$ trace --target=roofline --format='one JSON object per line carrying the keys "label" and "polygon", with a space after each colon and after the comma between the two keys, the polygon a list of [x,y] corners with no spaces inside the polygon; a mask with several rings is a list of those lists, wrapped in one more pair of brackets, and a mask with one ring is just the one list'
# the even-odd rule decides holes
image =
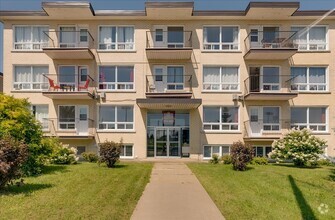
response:
{"label": "roofline", "polygon": [[[250,2],[245,10],[194,10],[194,2],[186,2],[145,2],[145,8],[185,8],[192,7],[193,11],[192,16],[246,16],[248,12],[251,8],[294,8],[298,9],[290,16],[321,16],[327,13],[330,10],[306,10],[298,11],[300,4],[299,2]],[[47,8],[89,8],[91,11],[93,16],[146,16],[146,10],[94,10],[91,4],[87,1],[83,2],[73,1],[59,1],[57,2],[42,2],[42,9]],[[0,16],[49,16],[45,11],[17,11],[5,10],[0,12]],[[333,12],[328,16],[335,16],[335,12]]]}

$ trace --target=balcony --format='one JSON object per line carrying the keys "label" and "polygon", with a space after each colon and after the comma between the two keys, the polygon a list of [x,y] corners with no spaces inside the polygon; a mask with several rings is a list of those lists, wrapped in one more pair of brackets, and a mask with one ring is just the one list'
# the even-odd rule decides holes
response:
{"label": "balcony", "polygon": [[50,58],[55,59],[72,59],[70,60],[77,59],[94,59],[94,56],[91,50],[94,46],[94,39],[90,33],[90,32],[85,29],[78,31],[53,31],[45,32],[49,39],[49,44],[42,49]]}
{"label": "balcony", "polygon": [[201,104],[203,100],[192,98],[193,94],[192,89],[192,75],[177,75],[146,75],[146,98],[142,99],[136,99],[137,103],[140,108],[153,109],[197,109]]}
{"label": "balcony", "polygon": [[244,129],[243,136],[244,140],[249,141],[273,141],[273,140],[281,138],[283,134],[289,130],[290,128],[290,120],[286,119],[274,120],[255,119],[251,120],[244,121]]}
{"label": "balcony", "polygon": [[191,59],[192,54],[193,50],[192,45],[192,31],[147,31],[146,36],[147,43],[146,44],[146,52],[148,60],[187,60]]}
{"label": "balcony", "polygon": [[93,139],[95,135],[96,131],[94,120],[89,118],[83,117],[81,115],[81,118],[48,118],[44,119],[42,123],[44,134],[46,136],[58,137],[62,139]]}
{"label": "balcony", "polygon": [[293,56],[298,50],[298,45],[293,42],[296,32],[292,31],[251,31],[248,35],[246,39],[244,40],[246,48],[246,53],[244,56],[244,60],[285,60]]}
{"label": "balcony", "polygon": [[257,101],[255,100],[263,101],[287,101],[298,96],[297,92],[291,90],[291,75],[250,75],[244,82],[244,101]]}
{"label": "balcony", "polygon": [[68,74],[51,74],[47,75],[43,75],[48,79],[49,86],[48,90],[42,91],[42,94],[47,97],[53,99],[70,99],[79,100],[77,99],[84,100],[91,100],[95,98],[95,91],[94,82],[93,78],[88,75]]}

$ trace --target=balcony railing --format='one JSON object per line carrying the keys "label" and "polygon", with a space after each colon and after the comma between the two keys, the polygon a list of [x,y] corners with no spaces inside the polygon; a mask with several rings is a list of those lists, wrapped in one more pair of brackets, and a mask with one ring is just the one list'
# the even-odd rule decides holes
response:
{"label": "balcony railing", "polygon": [[177,93],[192,93],[192,75],[178,75],[175,74],[171,75],[147,75],[146,78],[146,92],[149,94],[155,94],[170,93],[168,94]]}
{"label": "balcony railing", "polygon": [[279,138],[287,131],[291,128],[289,119],[274,119],[270,120],[260,119],[254,119],[250,120],[244,121],[244,138]]}
{"label": "balcony railing", "polygon": [[49,39],[49,43],[47,47],[52,48],[57,48],[61,49],[70,48],[93,48],[94,46],[94,39],[90,32],[85,30],[86,31],[83,30],[79,31],[52,31],[44,32],[47,36]]}
{"label": "balcony railing", "polygon": [[89,118],[82,117],[80,118],[45,118],[42,122],[44,132],[45,131],[46,135],[62,137],[81,136],[94,136],[95,134],[96,129],[95,125],[94,120]]}
{"label": "balcony railing", "polygon": [[291,75],[273,74],[269,75],[251,75],[246,79],[244,81],[244,91],[245,95],[249,94],[250,93],[290,93],[291,91],[291,85],[292,79]]}
{"label": "balcony railing", "polygon": [[163,31],[159,32],[155,31],[147,31],[146,34],[146,38],[147,42],[146,44],[146,48],[153,49],[163,49],[161,48],[170,49],[179,49],[192,48],[192,31]]}
{"label": "balcony railing", "polygon": [[248,34],[248,35],[244,41],[246,47],[246,51],[249,51],[251,49],[297,49],[298,45],[294,43],[294,39],[297,32],[293,31],[253,31]]}
{"label": "balcony railing", "polygon": [[75,92],[93,92],[94,88],[94,80],[91,76],[87,75],[71,74],[49,74],[43,76],[47,78],[47,79],[49,86],[47,87],[49,87],[48,91],[53,92],[64,92],[68,93]]}

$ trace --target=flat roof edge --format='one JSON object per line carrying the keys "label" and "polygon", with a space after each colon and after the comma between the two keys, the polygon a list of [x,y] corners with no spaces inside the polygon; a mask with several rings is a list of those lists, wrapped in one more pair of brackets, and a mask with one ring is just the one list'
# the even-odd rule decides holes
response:
{"label": "flat roof edge", "polygon": [[9,11],[0,11],[0,17],[3,16],[48,16],[48,14],[44,11],[11,11],[7,10]]}
{"label": "flat roof edge", "polygon": [[148,8],[193,8],[194,6],[194,2],[145,2],[145,7]]}
{"label": "flat roof edge", "polygon": [[95,16],[146,16],[146,12],[143,10],[95,10]]}
{"label": "flat roof edge", "polygon": [[55,7],[59,8],[66,7],[64,8],[71,7],[82,7],[86,8],[87,7],[91,7],[91,6],[90,2],[74,1],[57,1],[55,2],[42,2],[42,7]]}
{"label": "flat roof edge", "polygon": [[246,16],[245,11],[241,10],[197,10],[193,12],[193,16]]}

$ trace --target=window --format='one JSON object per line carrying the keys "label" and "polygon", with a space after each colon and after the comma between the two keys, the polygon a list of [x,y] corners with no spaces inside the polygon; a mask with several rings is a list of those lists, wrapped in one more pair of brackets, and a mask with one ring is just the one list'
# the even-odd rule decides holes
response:
{"label": "window", "polygon": [[173,66],[168,66],[167,69],[167,89],[170,90],[183,90],[184,88],[184,69],[183,67]]}
{"label": "window", "polygon": [[44,47],[48,46],[48,35],[49,27],[47,26],[15,26],[14,29],[14,49],[17,50],[40,50]]}
{"label": "window", "polygon": [[58,117],[59,123],[59,129],[66,130],[73,130],[77,127],[75,125],[76,119],[75,117],[76,113],[76,107],[74,106],[59,106],[59,119]]}
{"label": "window", "polygon": [[127,144],[125,146],[124,144],[121,148],[121,151],[120,158],[133,158],[133,145]]}
{"label": "window", "polygon": [[99,29],[99,49],[102,50],[133,50],[134,48],[134,28],[132,27],[127,27],[105,26],[100,26]]}
{"label": "window", "polygon": [[86,147],[84,146],[79,146],[75,147],[77,148],[77,154],[78,156],[85,152],[86,152]]}
{"label": "window", "polygon": [[227,131],[235,131],[239,130],[239,118],[238,107],[204,107],[203,111],[203,126],[204,130],[208,130]]}
{"label": "window", "polygon": [[184,45],[184,31],[183,27],[169,27],[168,26],[167,31],[168,29],[167,34],[168,41],[167,39],[168,47],[171,48],[182,48]]}
{"label": "window", "polygon": [[203,72],[203,89],[207,91],[238,91],[239,89],[239,68],[237,67],[204,67]]}
{"label": "window", "polygon": [[129,106],[100,106],[99,109],[99,125],[98,125],[100,130],[134,130],[134,126],[133,107]]}
{"label": "window", "polygon": [[204,46],[204,50],[238,50],[239,48],[239,28],[236,26],[224,26],[222,27],[218,26],[215,26],[211,27],[204,27],[203,31],[204,33],[203,42]]}
{"label": "window", "polygon": [[272,147],[270,146],[255,146],[254,148],[253,146],[254,152],[254,156],[257,157],[268,157],[269,153],[272,151]]}
{"label": "window", "polygon": [[326,91],[328,90],[327,85],[327,75],[326,77],[327,68],[325,67],[292,67],[291,70],[291,90],[302,91],[310,91],[314,92],[319,91]]}
{"label": "window", "polygon": [[48,105],[32,105],[31,108],[32,113],[35,117],[35,119],[41,123],[43,131],[44,130],[48,130],[49,125],[48,110]]}
{"label": "window", "polygon": [[15,66],[14,69],[14,82],[13,84],[14,90],[41,90],[48,89],[48,87],[47,78],[43,76],[49,72],[48,66]]}
{"label": "window", "polygon": [[99,89],[106,90],[133,90],[134,88],[134,67],[132,66],[99,66]]}
{"label": "window", "polygon": [[326,122],[327,112],[327,108],[325,107],[292,107],[291,110],[291,128],[301,129],[306,128],[316,131],[324,132],[328,130],[327,124]]}
{"label": "window", "polygon": [[279,131],[280,129],[280,111],[279,107],[263,107],[263,130],[266,131]]}
{"label": "window", "polygon": [[263,90],[266,91],[270,91],[279,90],[280,88],[280,78],[279,67],[263,67]]}
{"label": "window", "polygon": [[323,26],[315,26],[310,28],[308,27],[292,27],[291,30],[297,32],[294,36],[294,40],[293,42],[298,45],[298,49],[301,50],[308,50],[313,51],[326,50],[328,49],[327,36],[327,27]]}
{"label": "window", "polygon": [[211,159],[213,156],[215,154],[220,157],[225,155],[229,155],[230,153],[230,146],[226,145],[205,145],[203,148],[203,158],[206,159]]}

